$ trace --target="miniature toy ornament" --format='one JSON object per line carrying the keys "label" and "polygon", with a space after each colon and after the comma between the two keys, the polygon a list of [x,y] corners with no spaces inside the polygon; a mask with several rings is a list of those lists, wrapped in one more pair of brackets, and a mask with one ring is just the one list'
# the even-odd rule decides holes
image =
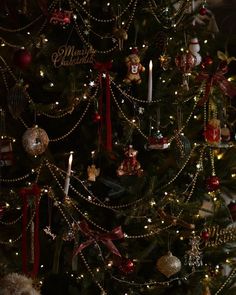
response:
{"label": "miniature toy ornament", "polygon": [[136,159],[138,151],[134,149],[133,148],[131,144],[125,151],[125,154],[126,158],[120,165],[117,170],[117,172],[118,176],[131,175],[141,176],[143,173],[143,171],[140,164]]}
{"label": "miniature toy ornament", "polygon": [[221,139],[221,133],[220,124],[220,120],[214,118],[209,120],[207,125],[206,126],[204,133],[205,141],[209,144],[216,145],[220,143]]}
{"label": "miniature toy ornament", "polygon": [[196,64],[195,64],[196,66],[200,64],[202,60],[202,58],[200,54],[199,55],[200,47],[199,43],[198,38],[192,38],[190,41],[189,46],[189,50],[196,59]]}
{"label": "miniature toy ornament", "polygon": [[98,177],[100,173],[100,168],[95,168],[97,167],[93,164],[89,166],[88,165],[87,171],[88,177],[88,181],[96,182],[94,181],[96,181],[96,177]]}
{"label": "miniature toy ornament", "polygon": [[132,83],[139,84],[141,83],[141,78],[140,73],[144,72],[145,70],[145,69],[140,62],[140,58],[138,55],[138,53],[137,48],[133,48],[132,51],[132,53],[126,58],[127,74],[124,80],[125,83],[130,84]]}
{"label": "miniature toy ornament", "polygon": [[150,137],[149,135],[148,142],[145,146],[146,149],[149,150],[160,150],[167,149],[170,145],[170,144],[167,137],[165,137],[159,132],[157,132],[157,133],[151,136]]}

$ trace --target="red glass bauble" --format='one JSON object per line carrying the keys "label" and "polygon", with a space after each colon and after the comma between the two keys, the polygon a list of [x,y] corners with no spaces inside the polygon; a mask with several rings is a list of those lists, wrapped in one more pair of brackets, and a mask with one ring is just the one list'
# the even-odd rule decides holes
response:
{"label": "red glass bauble", "polygon": [[207,10],[205,6],[202,6],[199,10],[199,14],[202,16],[206,15],[207,14]]}
{"label": "red glass bauble", "polygon": [[206,69],[211,65],[213,64],[213,58],[210,56],[205,56],[202,60],[202,61],[201,65],[202,69]]}
{"label": "red glass bauble", "polygon": [[203,232],[202,230],[201,237],[204,241],[205,241],[209,239],[210,235],[208,231],[204,230]]}
{"label": "red glass bauble", "polygon": [[233,221],[236,221],[236,202],[231,202],[228,204],[228,208],[229,210]]}
{"label": "red glass bauble", "polygon": [[93,122],[95,122],[96,123],[101,121],[101,115],[97,112],[95,112],[93,116]]}
{"label": "red glass bauble", "polygon": [[118,267],[120,271],[124,274],[130,274],[134,272],[134,268],[135,268],[134,262],[130,259],[124,258],[122,258],[120,262],[120,265]]}
{"label": "red glass bauble", "polygon": [[186,74],[191,72],[191,71],[196,64],[197,62],[196,57],[194,56],[189,52],[185,53],[183,53],[177,56],[176,55],[175,62],[176,65],[180,71]]}
{"label": "red glass bauble", "polygon": [[216,176],[211,176],[207,178],[206,183],[206,187],[209,192],[214,191],[218,189],[219,189],[220,183],[220,179]]}
{"label": "red glass bauble", "polygon": [[26,49],[19,49],[14,53],[13,60],[14,64],[22,70],[25,70],[30,64],[32,60],[32,56],[30,52]]}

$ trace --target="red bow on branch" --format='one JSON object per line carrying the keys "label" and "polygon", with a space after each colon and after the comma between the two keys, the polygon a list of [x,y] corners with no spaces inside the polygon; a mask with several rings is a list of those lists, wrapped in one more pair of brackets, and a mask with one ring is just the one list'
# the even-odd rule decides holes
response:
{"label": "red bow on branch", "polygon": [[[112,150],[112,128],[111,124],[110,97],[110,80],[109,71],[110,71],[112,67],[112,63],[113,62],[110,61],[102,63],[100,62],[96,62],[93,68],[99,71],[100,90],[99,107],[99,114],[102,115],[103,111],[103,95],[104,95],[103,91],[102,74],[105,73],[106,75],[106,85],[105,89],[106,101],[106,145],[105,145],[107,150],[110,151]],[[99,140],[99,144],[101,145],[103,140],[102,141],[103,120],[101,120],[101,121],[98,133]]]}
{"label": "red bow on branch", "polygon": [[101,242],[114,254],[121,257],[121,255],[116,247],[112,241],[122,239],[124,236],[121,227],[117,227],[112,230],[111,232],[107,233],[101,233],[94,231],[90,229],[88,224],[84,219],[79,225],[79,227],[82,233],[87,237],[88,237],[88,240],[83,243],[81,243],[79,247],[75,250],[74,255],[78,255],[83,249],[96,242]]}
{"label": "red bow on branch", "polygon": [[212,86],[219,86],[219,87],[223,93],[231,98],[235,96],[236,94],[236,88],[224,77],[225,71],[224,71],[220,69],[215,72],[216,73],[210,74],[209,73],[202,71],[196,78],[196,80],[200,82],[205,81],[206,81],[205,92],[203,97],[197,104],[201,106],[208,100],[209,96]]}
{"label": "red bow on branch", "polygon": [[28,269],[27,265],[28,261],[27,248],[27,227],[28,204],[28,198],[30,197],[34,197],[35,207],[34,232],[33,251],[34,262],[33,269],[31,273],[31,277],[36,277],[38,272],[39,266],[40,247],[39,244],[39,206],[41,189],[36,183],[31,186],[32,187],[22,188],[19,192],[19,194],[22,199],[23,203],[22,210],[22,272],[28,275]]}

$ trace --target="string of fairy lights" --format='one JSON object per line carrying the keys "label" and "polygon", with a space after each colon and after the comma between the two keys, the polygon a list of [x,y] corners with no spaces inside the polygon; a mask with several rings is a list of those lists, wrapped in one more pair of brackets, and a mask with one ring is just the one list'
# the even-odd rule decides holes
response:
{"label": "string of fairy lights", "polygon": [[[130,215],[124,210],[147,201],[145,197],[141,198],[129,203],[117,205],[111,205],[98,199],[84,182],[73,174],[71,178],[78,182],[87,193],[85,196],[82,192],[70,183],[69,187],[79,198],[95,206],[121,213],[128,217],[137,219],[140,216]],[[79,15],[86,26],[84,19],[81,15],[81,12],[85,14],[88,19],[103,24],[115,23],[127,13],[129,13],[128,21],[121,23],[127,32],[134,20],[138,2],[138,0],[131,0],[115,18],[99,19],[88,11],[83,4],[75,0],[68,0],[69,7],[74,12],[74,16]],[[109,230],[98,224],[85,211],[84,213],[74,200],[67,195],[64,202],[60,202],[58,198],[56,198],[52,188],[45,186],[42,192],[47,194],[54,201],[70,230],[73,233],[72,221],[77,222],[68,208],[72,206],[80,216],[102,232],[109,232]],[[185,199],[185,204],[189,202],[194,192],[201,169],[207,145],[195,143],[188,156],[179,170],[167,183],[158,188],[157,192],[168,188],[181,174],[187,166],[192,157],[198,148],[199,156],[196,166],[196,171],[187,187],[181,194]],[[36,174],[36,183],[40,182],[39,181],[42,168],[47,167],[60,190],[63,195],[64,189],[61,183],[65,181],[65,176],[67,172],[46,160],[42,160],[39,167],[34,169],[25,175],[9,179],[5,178],[0,178],[0,182],[11,183],[22,182]],[[125,114],[112,86],[126,99],[146,105],[160,103],[161,99],[157,99],[150,102],[145,99],[140,99],[129,94],[111,78],[110,91],[115,104],[123,118],[147,140],[148,137],[134,118],[130,118]],[[147,289],[157,285],[168,286],[175,281],[185,280],[194,274],[190,273],[182,277],[176,277],[172,279],[164,281],[151,281],[142,283],[126,280],[118,277],[111,274],[111,278],[120,283]],[[93,94],[86,97],[86,106],[78,120],[68,132],[56,138],[50,138],[50,142],[57,142],[63,140],[70,135],[79,126],[86,115],[90,107],[92,102],[97,100],[99,89],[98,85]],[[162,231],[172,228],[175,224],[165,224],[165,220],[161,220],[162,227],[158,224],[156,229],[149,230],[148,226],[143,227],[150,232],[137,235],[125,233],[125,239],[139,239],[148,238],[157,235]],[[48,20],[41,14],[25,26],[15,29],[9,29],[1,26],[0,30],[9,33],[15,33],[27,30],[41,20],[45,20],[34,37],[40,34],[46,27]],[[177,136],[183,132],[193,117],[203,89],[200,89],[199,94],[185,100],[184,103],[193,100],[195,101],[191,111],[185,121],[185,124],[173,135],[169,139],[169,143],[175,140]],[[100,290],[102,295],[108,294],[96,277],[96,272],[100,271],[98,267],[94,272],[83,253],[78,253],[88,272]],[[171,18],[171,27],[176,27],[182,19],[184,12],[192,1],[183,2],[180,7]],[[40,114],[52,119],[60,119],[70,114],[76,109],[76,103],[71,108],[60,110],[58,114],[42,112]],[[1,55],[0,58],[5,68],[0,67],[0,71],[7,91],[9,90],[5,72],[8,71],[16,83],[18,79]],[[73,22],[78,36],[86,47],[91,47],[89,39],[79,25],[77,17],[73,17]],[[236,275],[236,269],[233,269],[228,277],[215,294],[216,295],[220,294],[233,277]],[[160,23],[160,18],[156,13],[157,6],[155,1],[149,0],[148,2],[150,10],[154,15],[156,20]],[[14,44],[0,37],[1,47],[6,46],[17,49],[24,47],[18,44]],[[104,50],[94,50],[99,54],[108,54],[116,50],[118,46],[117,39],[111,48]],[[1,245],[11,245],[21,240],[22,234],[15,238],[11,238],[7,241],[0,241]],[[22,219],[22,213],[15,220],[7,222],[0,220],[1,225],[10,226],[16,224]],[[209,151],[212,171],[212,175],[215,175],[214,157],[213,148],[209,147]],[[112,38],[112,36],[101,35],[92,29],[89,31],[101,39]],[[52,13],[59,1],[54,0],[47,10]],[[27,226],[28,231],[35,217],[35,212],[33,212]],[[34,101],[26,90],[26,95],[30,104],[34,104]],[[27,130],[29,127],[25,122],[21,116],[19,119]],[[110,268],[102,255],[105,269],[109,270]],[[204,121],[206,124],[207,112],[206,107],[204,107]],[[175,217],[180,218],[183,212],[183,208]],[[163,202],[169,197],[167,191],[163,198]],[[150,206],[157,204],[153,198],[150,202]],[[77,278],[82,279],[85,275],[79,274]],[[148,221],[150,216],[144,216]],[[59,181],[57,174],[59,174],[61,181]],[[98,79],[97,77],[95,85],[97,85]],[[100,249],[98,243],[96,248]]]}

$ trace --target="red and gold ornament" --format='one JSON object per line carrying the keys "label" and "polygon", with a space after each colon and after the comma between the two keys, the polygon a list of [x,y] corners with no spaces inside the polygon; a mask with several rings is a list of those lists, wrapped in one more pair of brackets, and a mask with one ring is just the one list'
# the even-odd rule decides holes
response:
{"label": "red and gold ornament", "polygon": [[177,55],[175,59],[175,63],[177,67],[182,73],[186,74],[190,73],[196,64],[197,62],[196,57],[190,52],[184,52],[184,53]]}
{"label": "red and gold ornament", "polygon": [[219,189],[220,185],[220,181],[219,177],[218,177],[214,175],[209,177],[208,177],[206,181],[206,187],[208,192],[217,191],[215,190]]}

